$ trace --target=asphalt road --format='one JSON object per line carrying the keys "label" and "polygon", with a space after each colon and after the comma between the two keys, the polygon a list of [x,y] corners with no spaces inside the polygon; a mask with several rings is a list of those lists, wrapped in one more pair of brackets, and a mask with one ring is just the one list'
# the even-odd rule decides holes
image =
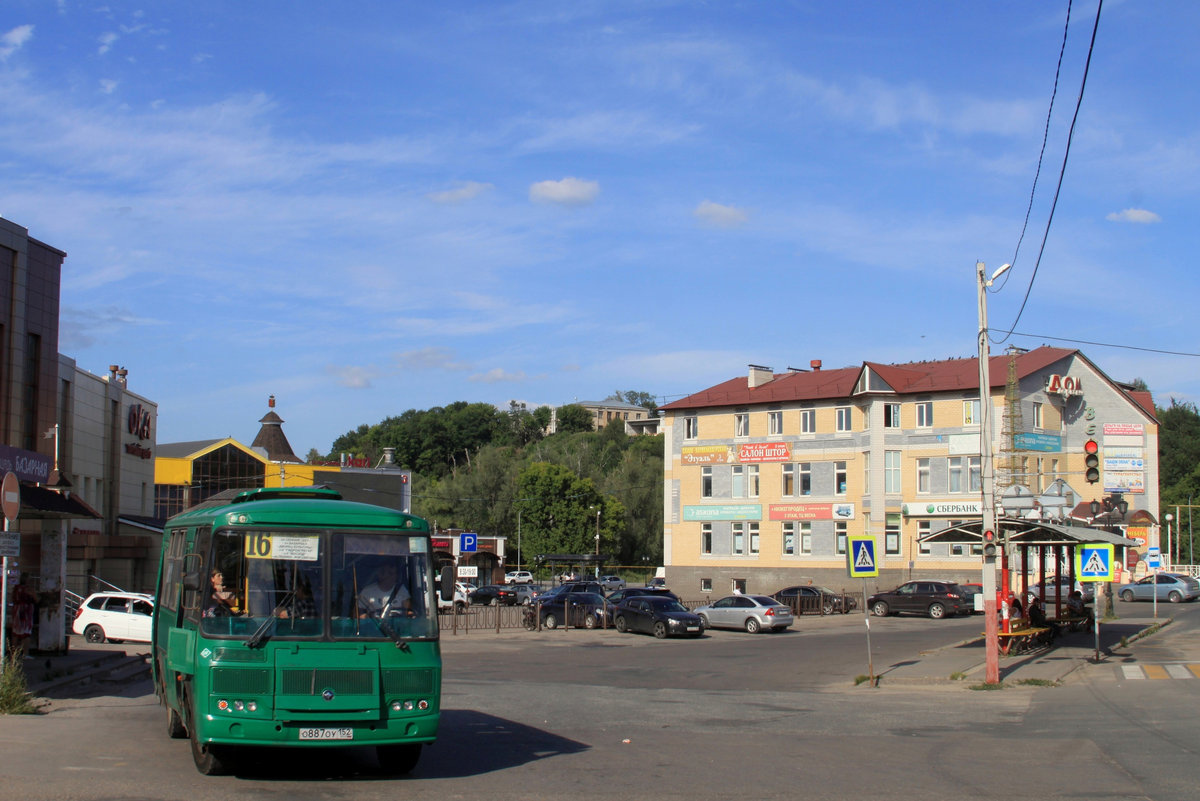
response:
{"label": "asphalt road", "polygon": [[[0,794],[5,798],[167,799],[314,798],[778,798],[931,799],[1072,797],[1194,799],[1200,777],[1200,736],[1195,732],[1200,705],[1200,680],[1127,681],[1121,665],[1200,661],[1200,605],[1175,608],[1177,623],[1112,661],[1076,672],[1063,687],[977,692],[961,686],[853,688],[850,678],[865,671],[866,649],[863,620],[801,621],[796,633],[754,636],[724,631],[698,641],[658,641],[646,636],[584,632],[446,637],[443,733],[408,779],[381,777],[370,750],[329,751],[319,760],[310,752],[258,752],[238,777],[205,778],[194,772],[187,743],[166,739],[162,709],[140,691],[58,702],[40,717],[0,718]],[[871,621],[877,668],[977,634],[980,620],[890,619]],[[1150,609],[1118,604],[1121,614],[1144,617]]]}

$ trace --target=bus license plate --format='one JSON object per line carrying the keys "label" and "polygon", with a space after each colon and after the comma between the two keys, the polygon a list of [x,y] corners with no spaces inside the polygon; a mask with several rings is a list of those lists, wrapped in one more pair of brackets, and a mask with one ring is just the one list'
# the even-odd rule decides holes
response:
{"label": "bus license plate", "polygon": [[353,728],[344,727],[342,728],[303,728],[299,729],[299,740],[353,740]]}

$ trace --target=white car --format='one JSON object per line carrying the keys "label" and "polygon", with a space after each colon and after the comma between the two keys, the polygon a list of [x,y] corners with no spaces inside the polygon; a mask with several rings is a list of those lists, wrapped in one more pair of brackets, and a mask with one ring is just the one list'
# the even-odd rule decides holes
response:
{"label": "white car", "polygon": [[461,609],[469,606],[468,595],[476,589],[474,585],[462,582],[455,582],[454,601],[443,600],[439,591],[436,594],[438,607],[439,611],[448,610],[455,606]]}
{"label": "white car", "polygon": [[505,584],[531,584],[535,581],[530,571],[514,571],[505,574]]}
{"label": "white car", "polygon": [[88,643],[102,643],[106,641],[117,643],[125,641],[150,642],[154,607],[153,595],[148,594],[113,592],[92,593],[80,606],[73,623],[73,633],[83,636]]}

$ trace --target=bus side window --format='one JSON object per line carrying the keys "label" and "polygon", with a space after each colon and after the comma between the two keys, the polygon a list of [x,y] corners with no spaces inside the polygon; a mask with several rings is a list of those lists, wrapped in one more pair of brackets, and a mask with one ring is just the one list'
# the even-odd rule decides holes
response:
{"label": "bus side window", "polygon": [[172,611],[177,609],[180,589],[183,555],[186,548],[186,529],[175,529],[171,532],[165,559],[165,565],[163,587],[164,596],[160,600],[163,608]]}
{"label": "bus side window", "polygon": [[211,527],[197,529],[193,542],[193,546],[183,560],[182,572],[193,571],[200,573],[202,590],[196,591],[185,591],[183,604],[188,619],[198,623],[200,615],[201,597],[209,591],[209,584],[205,568],[211,541]]}

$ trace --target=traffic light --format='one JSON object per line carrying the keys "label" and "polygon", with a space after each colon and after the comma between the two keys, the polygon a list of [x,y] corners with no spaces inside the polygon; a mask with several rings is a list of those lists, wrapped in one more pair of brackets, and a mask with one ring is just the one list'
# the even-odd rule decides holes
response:
{"label": "traffic light", "polygon": [[985,530],[982,537],[983,541],[983,552],[986,557],[992,557],[996,556],[995,532],[991,530]]}
{"label": "traffic light", "polygon": [[1099,447],[1095,440],[1090,439],[1084,444],[1085,460],[1085,478],[1088,483],[1097,483],[1100,479],[1098,451]]}

